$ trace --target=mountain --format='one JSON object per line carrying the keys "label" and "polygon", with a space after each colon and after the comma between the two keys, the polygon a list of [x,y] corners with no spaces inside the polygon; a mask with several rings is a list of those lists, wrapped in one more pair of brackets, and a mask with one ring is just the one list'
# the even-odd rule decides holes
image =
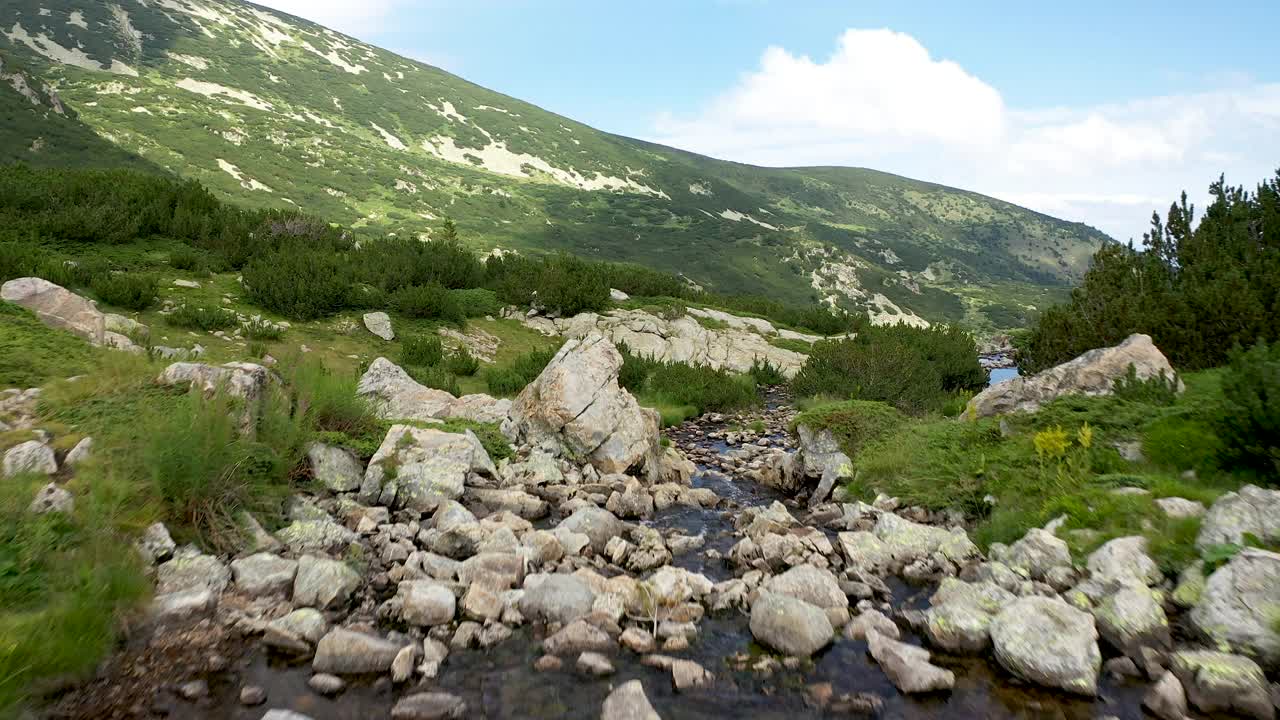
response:
{"label": "mountain", "polygon": [[149,166],[197,180],[240,203],[297,208],[336,222],[426,238],[449,215],[478,249],[566,250],[587,256],[637,262],[676,272],[709,289],[799,301],[818,298],[865,310],[882,319],[962,320],[981,330],[1021,325],[1033,307],[1059,297],[1082,275],[1093,252],[1109,239],[1100,232],[981,195],[865,169],[829,167],[775,169],[727,162],[603,132],[300,19],[236,0],[7,0],[0,9],[0,74],[6,120],[0,128],[0,162]]}

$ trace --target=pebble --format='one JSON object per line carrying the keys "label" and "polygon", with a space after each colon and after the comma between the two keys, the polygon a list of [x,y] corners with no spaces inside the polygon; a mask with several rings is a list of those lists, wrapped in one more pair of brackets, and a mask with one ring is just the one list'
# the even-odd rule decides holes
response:
{"label": "pebble", "polygon": [[265,702],[267,698],[267,693],[262,687],[254,685],[247,685],[242,688],[239,696],[239,700],[242,705],[249,706],[254,706],[259,705]]}
{"label": "pebble", "polygon": [[340,678],[334,675],[323,673],[317,673],[310,678],[308,682],[309,687],[320,695],[331,696],[339,694],[345,690],[346,686],[346,682]]}

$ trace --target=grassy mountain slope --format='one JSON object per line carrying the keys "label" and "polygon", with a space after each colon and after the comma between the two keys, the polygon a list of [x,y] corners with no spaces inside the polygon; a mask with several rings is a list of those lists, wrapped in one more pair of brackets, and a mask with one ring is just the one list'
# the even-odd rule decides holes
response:
{"label": "grassy mountain slope", "polygon": [[115,150],[52,139],[63,116],[40,115],[0,126],[6,156],[47,163],[123,163],[134,154],[161,168],[199,181],[240,202],[277,207],[295,206],[339,222],[426,237],[447,214],[478,247],[569,251],[608,259],[634,261],[685,274],[691,281],[720,291],[760,293],[788,300],[823,298],[882,317],[963,320],[978,328],[1009,327],[1081,275],[1091,254],[1107,238],[1088,227],[1056,220],[991,198],[869,170],[842,168],[766,169],[722,161],[602,132],[299,19],[234,0],[11,0],[0,7],[0,56],[29,69],[32,82],[55,92],[69,115]]}

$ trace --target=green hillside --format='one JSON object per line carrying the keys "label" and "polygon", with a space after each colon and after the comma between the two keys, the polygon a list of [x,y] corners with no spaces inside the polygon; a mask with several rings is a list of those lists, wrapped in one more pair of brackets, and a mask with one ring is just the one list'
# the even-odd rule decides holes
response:
{"label": "green hillside", "polygon": [[5,121],[0,127],[0,159],[50,165],[145,164],[193,179],[242,204],[296,208],[354,226],[426,238],[451,216],[478,249],[567,250],[587,256],[637,262],[684,274],[691,282],[723,292],[757,293],[795,302],[819,297],[887,319],[905,316],[965,321],[978,329],[1016,326],[1080,277],[1105,235],[984,196],[868,170],[843,168],[766,169],[731,163],[605,133],[308,22],[234,0],[10,0],[0,7],[0,31]]}

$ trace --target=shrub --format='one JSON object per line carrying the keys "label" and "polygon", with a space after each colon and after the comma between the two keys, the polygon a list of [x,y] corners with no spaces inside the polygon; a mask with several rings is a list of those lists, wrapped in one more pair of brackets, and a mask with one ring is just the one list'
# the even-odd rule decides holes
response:
{"label": "shrub", "polygon": [[556,354],[556,350],[533,350],[516,357],[508,368],[491,368],[486,370],[484,374],[490,392],[497,396],[509,396],[517,394],[539,376]]}
{"label": "shrub", "polygon": [[360,251],[359,276],[365,282],[391,293],[407,286],[437,284],[452,289],[479,287],[484,282],[485,268],[474,252],[460,243],[455,235],[428,242],[407,238],[386,238],[366,243]]}
{"label": "shrub", "polygon": [[167,324],[186,329],[207,331],[226,330],[238,326],[239,320],[235,312],[216,306],[208,306],[185,303],[171,310],[166,319]]}
{"label": "shrub", "polygon": [[496,286],[498,297],[504,302],[523,306],[536,305],[567,316],[582,312],[603,310],[609,303],[609,283],[601,265],[565,253],[539,260],[511,257],[489,260],[487,266],[492,283]]}
{"label": "shrub", "polygon": [[490,368],[483,374],[490,394],[499,397],[504,397],[516,395],[524,389],[528,383],[521,374],[509,368]]}
{"label": "shrub", "polygon": [[908,418],[888,403],[855,400],[846,402],[820,406],[802,413],[793,420],[791,429],[796,430],[802,425],[814,430],[829,430],[840,444],[842,450],[852,458],[857,457],[863,448],[871,443],[896,431]]}
{"label": "shrub", "polygon": [[480,363],[465,347],[459,349],[453,354],[448,357],[445,364],[446,369],[456,376],[467,377],[473,376],[479,371]]}
{"label": "shrub", "polygon": [[644,385],[646,393],[675,404],[695,406],[699,412],[726,412],[750,407],[760,403],[754,379],[748,375],[734,375],[722,370],[715,370],[705,366],[695,366],[682,363],[657,363]]}
{"label": "shrub", "polygon": [[415,335],[402,337],[401,342],[400,358],[403,365],[434,366],[439,364],[443,357],[443,347],[439,337],[432,335]]}
{"label": "shrub", "polygon": [[243,333],[246,338],[250,340],[265,341],[278,341],[284,336],[284,328],[262,318],[249,319],[249,321],[243,325]]}
{"label": "shrub", "polygon": [[248,297],[256,304],[268,310],[295,320],[311,320],[332,315],[348,307],[356,296],[349,262],[340,255],[321,248],[310,248],[294,242],[254,257],[245,265],[242,274]]}
{"label": "shrub", "polygon": [[186,246],[173,249],[169,254],[169,265],[175,269],[193,272],[205,272],[208,268],[206,256],[196,249]]}
{"label": "shrub", "polygon": [[501,310],[502,306],[495,292],[491,290],[482,288],[471,288],[469,289],[455,289],[450,292],[465,317],[471,318],[497,315]]}
{"label": "shrub", "polygon": [[749,373],[755,380],[757,384],[765,386],[774,386],[786,384],[787,379],[780,369],[767,360],[762,361],[758,359],[754,361]]}
{"label": "shrub", "polygon": [[1225,445],[1225,455],[1233,465],[1254,470],[1274,480],[1280,475],[1280,343],[1269,346],[1263,342],[1259,342],[1250,349],[1233,351],[1228,368],[1222,377],[1221,385],[1223,397],[1221,413],[1217,421],[1218,433]]}
{"label": "shrub", "polygon": [[1160,466],[1178,470],[1194,469],[1201,473],[1210,473],[1219,468],[1225,449],[1212,424],[1197,418],[1175,415],[1155,420],[1143,431],[1142,452],[1149,461]]}
{"label": "shrub", "polygon": [[91,282],[91,289],[102,301],[114,306],[135,311],[141,311],[151,306],[155,299],[158,291],[158,285],[154,276],[128,273],[108,273],[94,278]]}
{"label": "shrub", "polygon": [[1126,376],[1118,379],[1113,387],[1113,394],[1120,399],[1153,405],[1172,406],[1179,396],[1178,388],[1181,382],[1175,373],[1172,377],[1166,377],[1162,371],[1160,375],[1143,380],[1137,378],[1135,365],[1130,364]]}
{"label": "shrub", "polygon": [[391,295],[391,304],[397,312],[408,317],[438,320],[460,324],[465,321],[462,309],[457,300],[442,284],[433,284],[403,287]]}
{"label": "shrub", "polygon": [[436,366],[412,366],[405,368],[413,379],[424,386],[445,391],[455,396],[460,396],[461,392],[455,376],[445,368],[438,365]]}
{"label": "shrub", "polygon": [[315,431],[344,433],[358,435],[375,430],[380,422],[366,397],[357,394],[357,378],[353,375],[338,374],[326,368],[319,359],[293,359],[283,364],[285,377],[294,395],[297,410],[306,420],[307,426]]}

